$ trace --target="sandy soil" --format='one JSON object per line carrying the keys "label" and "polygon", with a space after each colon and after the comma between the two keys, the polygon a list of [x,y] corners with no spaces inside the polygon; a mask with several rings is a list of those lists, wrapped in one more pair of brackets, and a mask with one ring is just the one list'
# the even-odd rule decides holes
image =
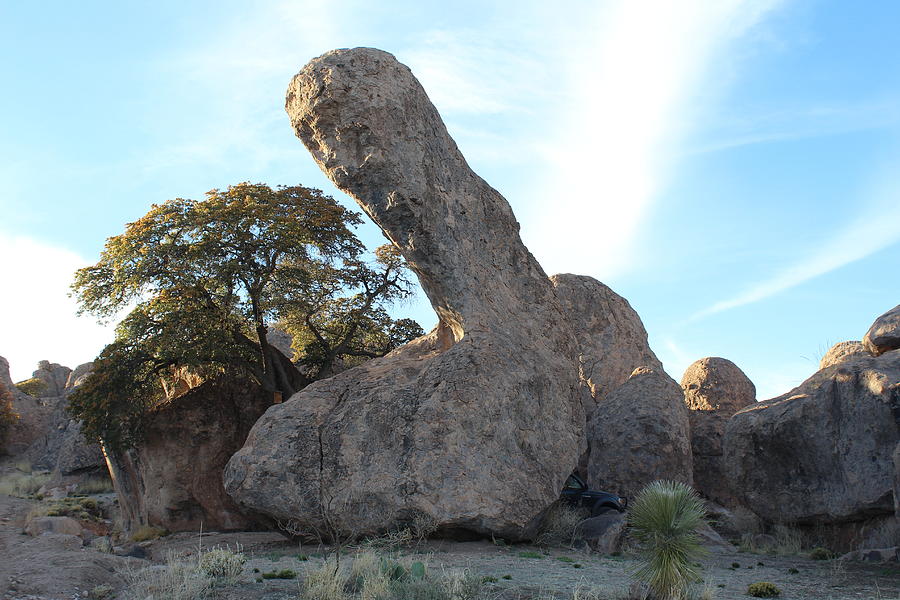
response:
{"label": "sandy soil", "polygon": [[[67,536],[44,536],[33,538],[21,532],[26,517],[37,501],[0,496],[0,596],[3,600],[84,599],[93,587],[107,582],[118,590],[123,582],[117,574],[124,568],[162,562],[170,551],[188,557],[199,547],[240,546],[248,557],[240,583],[216,590],[212,597],[224,600],[277,600],[297,597],[303,573],[322,565],[322,549],[293,543],[274,533],[238,533],[216,534],[176,534],[143,544],[147,559],[124,558],[81,547]],[[628,572],[636,563],[628,556],[604,556],[563,549],[544,550],[530,545],[498,546],[487,541],[475,542],[431,541],[396,551],[403,561],[426,561],[430,570],[466,569],[471,573],[491,580],[486,584],[487,598],[569,598],[578,586],[602,589],[609,598],[623,598],[630,583]],[[770,581],[781,587],[783,600],[867,599],[900,600],[900,567],[835,561],[815,561],[798,557],[781,557],[735,552],[710,554],[702,563],[704,576],[717,599],[747,599],[747,585],[757,581]],[[298,572],[298,580],[267,579],[257,582],[262,573],[286,569]]]}

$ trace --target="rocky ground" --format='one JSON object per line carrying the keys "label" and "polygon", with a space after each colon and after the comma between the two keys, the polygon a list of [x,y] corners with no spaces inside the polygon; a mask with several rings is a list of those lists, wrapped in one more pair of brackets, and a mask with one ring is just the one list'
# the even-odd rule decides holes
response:
{"label": "rocky ground", "polygon": [[[168,556],[188,557],[196,553],[198,546],[240,548],[248,558],[237,584],[216,588],[210,597],[226,600],[298,598],[303,575],[323,563],[323,548],[291,542],[275,533],[175,534],[140,544],[144,558],[123,557],[83,547],[78,537],[59,534],[32,537],[22,532],[27,516],[40,502],[0,495],[0,597],[4,600],[83,599],[92,597],[91,592],[106,583],[118,592],[124,584],[123,572],[152,564],[163,564]],[[489,541],[466,542],[428,541],[387,550],[404,562],[424,561],[431,572],[461,569],[485,580],[485,598],[502,599],[571,598],[576,589],[594,588],[600,598],[626,598],[629,586],[629,570],[636,564],[632,556],[607,556],[562,548],[544,549],[532,546],[496,544]],[[900,568],[834,561],[815,561],[801,557],[786,557],[737,552],[713,553],[702,562],[707,592],[720,599],[745,598],[748,584],[759,581],[772,581],[782,590],[781,598],[788,600],[856,599],[865,598],[892,600],[900,598]],[[282,570],[295,571],[295,579],[262,579],[262,574]]]}

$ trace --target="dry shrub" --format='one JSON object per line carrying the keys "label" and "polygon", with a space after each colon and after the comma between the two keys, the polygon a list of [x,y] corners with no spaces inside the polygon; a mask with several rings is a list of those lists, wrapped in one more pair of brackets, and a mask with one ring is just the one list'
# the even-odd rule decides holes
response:
{"label": "dry shrub", "polygon": [[0,494],[25,498],[33,495],[50,480],[50,473],[14,473],[0,479]]}
{"label": "dry shrub", "polygon": [[112,480],[107,476],[101,476],[103,475],[89,478],[79,483],[76,490],[78,494],[88,495],[110,493],[114,491]]}
{"label": "dry shrub", "polygon": [[146,525],[137,529],[131,536],[131,540],[134,542],[139,542],[153,540],[168,535],[169,532],[163,528]]}
{"label": "dry shrub", "polygon": [[242,547],[238,544],[233,552],[230,548],[216,547],[202,553],[199,562],[199,569],[203,574],[219,583],[231,584],[237,581],[243,571],[243,567],[246,562],[246,557],[241,551]]}
{"label": "dry shrub", "polygon": [[575,531],[578,525],[588,517],[589,513],[587,509],[573,507],[564,502],[556,501],[547,511],[541,523],[534,541],[538,546],[571,546],[574,541]]}
{"label": "dry shrub", "polygon": [[122,575],[126,582],[126,587],[122,593],[123,600],[147,600],[147,598],[173,600],[199,600],[207,597],[213,581],[204,575],[198,568],[196,563],[183,561],[170,552],[164,565],[152,565],[138,569],[128,568],[123,571]]}

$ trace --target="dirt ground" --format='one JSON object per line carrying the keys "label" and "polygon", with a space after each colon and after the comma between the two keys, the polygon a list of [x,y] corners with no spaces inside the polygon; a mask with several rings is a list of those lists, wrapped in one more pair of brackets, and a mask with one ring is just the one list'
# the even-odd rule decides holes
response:
{"label": "dirt ground", "polygon": [[[0,596],[1,600],[86,599],[95,586],[108,583],[118,590],[122,587],[121,570],[164,561],[169,552],[186,557],[196,552],[199,544],[206,549],[216,546],[241,547],[248,560],[239,583],[215,590],[210,597],[225,600],[278,600],[298,597],[303,574],[322,564],[322,548],[294,543],[275,533],[178,534],[143,543],[144,559],[118,557],[82,546],[70,536],[48,535],[35,538],[22,533],[26,515],[38,502],[0,495]],[[485,580],[486,599],[570,598],[578,586],[602,589],[602,597],[624,599],[630,583],[629,570],[637,563],[629,556],[606,556],[565,549],[545,549],[524,545],[495,545],[489,541],[469,542],[430,541],[394,550],[402,561],[426,561],[429,570],[465,569]],[[759,581],[773,581],[781,590],[783,600],[869,599],[900,600],[900,565],[886,566],[734,552],[710,554],[702,563],[706,585],[716,599],[746,599],[748,584]],[[286,569],[296,571],[298,579],[259,579],[262,573]]]}

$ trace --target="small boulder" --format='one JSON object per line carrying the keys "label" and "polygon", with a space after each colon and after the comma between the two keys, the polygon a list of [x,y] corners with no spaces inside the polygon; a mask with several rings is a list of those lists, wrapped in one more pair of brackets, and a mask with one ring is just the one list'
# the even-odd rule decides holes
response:
{"label": "small boulder", "polygon": [[820,361],[819,369],[821,370],[840,363],[848,359],[857,355],[868,355],[869,353],[861,341],[844,341],[836,344],[829,349]]}
{"label": "small boulder", "polygon": [[633,498],[647,483],[660,479],[680,481],[692,486],[693,481],[688,410],[684,403],[682,391],[676,382],[663,372],[643,367],[634,370],[629,379],[598,406],[588,424],[587,433],[592,450],[588,462],[588,484],[594,488]]}
{"label": "small boulder", "polygon": [[863,549],[852,551],[840,556],[840,560],[845,561],[854,561],[867,562],[879,564],[900,562],[900,546],[895,546],[890,548],[872,549]]}
{"label": "small boulder", "polygon": [[33,518],[28,521],[24,529],[25,533],[34,537],[47,534],[56,534],[82,536],[83,529],[80,523],[76,520],[69,517],[61,516],[43,516]]}
{"label": "small boulder", "polygon": [[862,342],[868,351],[877,356],[892,350],[900,349],[900,304],[877,318],[865,335]]}
{"label": "small boulder", "polygon": [[585,544],[593,551],[603,554],[610,554],[620,550],[626,527],[626,514],[613,510],[603,514],[585,520],[578,524],[574,531],[574,539]]}

